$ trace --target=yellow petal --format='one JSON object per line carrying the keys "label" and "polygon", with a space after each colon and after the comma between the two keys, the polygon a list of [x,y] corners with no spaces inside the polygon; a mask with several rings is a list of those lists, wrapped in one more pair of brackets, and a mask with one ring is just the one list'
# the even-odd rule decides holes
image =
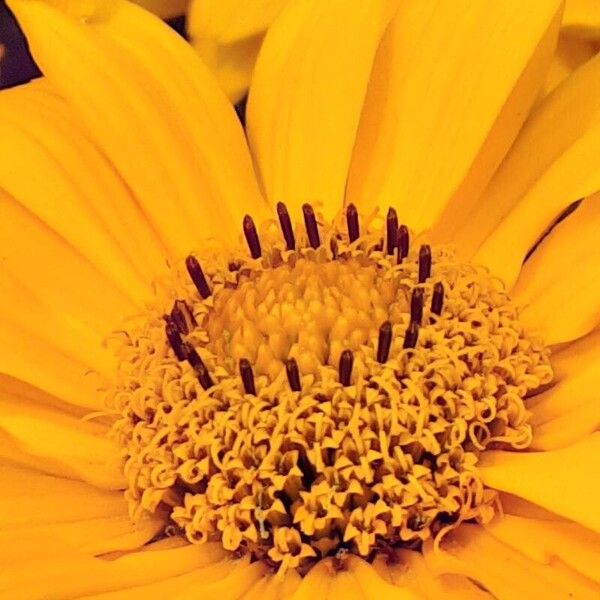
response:
{"label": "yellow petal", "polygon": [[475,254],[474,261],[487,266],[510,286],[514,283],[525,255],[542,233],[569,204],[600,189],[599,147],[600,133],[600,55],[585,64],[544,100],[530,118],[472,214],[460,233],[459,241],[469,256],[481,245]]}
{"label": "yellow petal", "polygon": [[595,55],[598,51],[597,42],[587,39],[567,30],[563,29],[559,37],[555,54],[542,90],[540,94],[540,100],[551,92],[580,66]]}
{"label": "yellow petal", "polygon": [[81,480],[106,489],[122,489],[126,486],[122,473],[120,451],[116,441],[108,438],[108,427],[103,425],[72,416],[54,408],[40,405],[31,400],[0,390],[0,431],[3,439],[11,443],[11,447],[3,443],[0,453],[4,458],[28,466],[33,466],[47,473]]}
{"label": "yellow petal", "polygon": [[99,333],[105,334],[113,330],[122,317],[138,310],[132,300],[124,295],[111,280],[106,277],[90,262],[34,215],[0,189],[0,246],[2,253],[2,271],[8,273],[23,287],[30,291],[33,296],[43,296],[44,304],[58,313],[74,316]]}
{"label": "yellow petal", "polygon": [[[123,260],[107,261],[93,243],[98,237],[109,236],[146,285],[163,267],[165,252],[128,188],[113,167],[91,142],[82,134],[82,124],[78,122],[71,109],[44,78],[1,92],[0,107],[5,118],[24,129],[22,133],[45,159],[43,165],[28,159],[29,177],[32,181],[23,182],[15,176],[22,168],[17,163],[11,171],[2,160],[2,176],[12,187],[33,192],[18,198],[71,243],[88,255],[110,275],[117,268],[124,269]],[[56,180],[65,181],[71,194],[60,197],[61,211],[50,210],[52,197],[58,193]],[[87,246],[82,233],[95,226],[96,230]],[[48,180],[43,179],[42,167],[49,164]],[[78,222],[67,218],[69,213],[78,216]],[[33,185],[37,180],[45,184],[42,189]],[[10,152],[5,147],[5,153],[10,161]],[[109,249],[107,259],[113,258]]]}
{"label": "yellow petal", "polygon": [[574,523],[538,520],[507,515],[493,521],[487,527],[488,531],[496,538],[537,562],[551,564],[554,558],[559,558],[572,568],[589,578],[596,581],[600,581],[600,536]]}
{"label": "yellow petal", "polygon": [[586,437],[600,426],[600,411],[598,407],[598,389],[600,385],[600,360],[598,352],[600,345],[600,330],[562,348],[551,356],[556,382],[551,388],[537,395],[528,402],[528,409],[532,412],[533,438],[532,449],[547,450],[568,446]]}
{"label": "yellow petal", "polygon": [[524,3],[514,0],[489,3],[427,0],[418,2],[402,2],[378,52],[360,125],[350,173],[348,199],[364,206],[392,204],[398,208],[402,221],[419,231],[431,227],[440,217],[448,235],[459,215],[467,214],[513,141],[534,100],[553,52],[559,25],[561,5],[559,1]]}
{"label": "yellow petal", "polygon": [[[198,214],[205,230],[213,237],[228,235],[236,239],[240,237],[242,217],[249,211],[257,221],[269,215],[269,207],[259,192],[244,133],[233,108],[227,103],[210,73],[186,43],[155,19],[148,18],[126,2],[121,2],[119,11],[110,19],[100,23],[98,27],[113,42],[137,61],[137,69],[146,72],[149,77],[158,77],[163,84],[162,88],[175,112],[184,119],[184,131],[189,133],[189,142],[193,163],[189,166],[197,179],[202,181],[205,189],[201,202],[196,198],[190,209]],[[206,221],[211,206],[221,211],[221,220],[216,220],[216,230],[208,229]],[[154,43],[157,52],[149,54],[143,50]]]}
{"label": "yellow petal", "polygon": [[[45,304],[43,295],[35,296],[32,292],[16,281],[11,274],[5,273],[0,282],[0,309],[2,313],[1,321],[13,323],[12,331],[16,331],[19,338],[24,339],[30,338],[43,340],[47,345],[56,349],[59,353],[81,365],[81,371],[93,371],[108,379],[115,373],[115,359],[102,344],[103,336],[80,320],[76,320],[69,315],[54,310]],[[9,344],[10,351],[14,351],[13,344]],[[9,335],[8,329],[3,335]]]}
{"label": "yellow petal", "polygon": [[249,3],[238,0],[193,0],[190,9],[188,19],[188,30],[192,39],[209,39],[221,45],[228,45],[264,32],[275,19],[289,0],[253,0]]}
{"label": "yellow petal", "polygon": [[349,573],[353,575],[356,581],[354,585],[358,587],[367,600],[389,599],[392,600],[418,600],[421,596],[406,588],[400,588],[379,575],[372,565],[360,558],[352,555],[348,557],[347,566]]}
{"label": "yellow petal", "polygon": [[176,255],[187,253],[201,236],[227,239],[237,234],[238,224],[233,222],[231,215],[240,210],[240,198],[251,207],[262,205],[253,179],[250,160],[244,148],[243,134],[231,108],[193,50],[172,31],[149,13],[126,2],[112,2],[113,10],[83,22],[64,15],[40,2],[14,0],[11,5],[25,31],[36,60],[47,77],[60,91],[84,123],[87,132],[118,169],[168,249]]}
{"label": "yellow petal", "polygon": [[271,202],[282,201],[288,204],[293,215],[298,219],[300,206],[305,202],[322,202],[326,216],[334,215],[342,205],[349,163],[359,118],[376,49],[395,7],[395,1],[377,0],[369,3],[334,0],[324,3],[317,0],[298,0],[288,4],[268,32],[255,68],[247,113],[248,134],[266,195]]}
{"label": "yellow petal", "polygon": [[515,598],[537,598],[552,599],[587,598],[592,599],[597,597],[597,586],[591,581],[557,560],[551,565],[540,564],[500,542],[479,525],[463,525],[445,538],[441,545],[441,551],[433,550],[433,543],[426,543],[424,550],[425,559],[432,570],[439,573],[459,573],[471,578],[485,587],[499,600],[511,600]]}
{"label": "yellow petal", "polygon": [[69,523],[74,523],[87,520],[117,518],[127,515],[126,506],[122,491],[110,491],[97,488],[85,482],[48,475],[35,471],[2,464],[0,468],[3,490],[0,500],[0,529],[4,531]]}
{"label": "yellow petal", "polygon": [[468,579],[460,575],[452,574],[437,574],[428,568],[420,552],[402,549],[395,552],[395,560],[389,561],[383,556],[377,557],[373,564],[374,569],[385,579],[396,586],[396,598],[410,600],[416,597],[428,600],[437,600],[441,598],[454,598],[458,600],[491,600],[491,596],[479,588]]}
{"label": "yellow petal", "polygon": [[332,574],[334,570],[331,564],[331,559],[325,559],[318,562],[305,576],[294,594],[291,596],[292,600],[313,600],[316,598],[327,598],[332,582]]}
{"label": "yellow petal", "polygon": [[577,31],[582,35],[587,31],[589,35],[600,36],[600,12],[598,8],[597,0],[567,0],[565,10],[563,21],[563,27],[567,28],[570,30]]}
{"label": "yellow petal", "polygon": [[584,440],[567,448],[545,452],[520,453],[500,451],[484,452],[478,466],[486,486],[514,494],[600,533],[600,512],[596,510],[596,499],[598,495],[598,479],[595,475],[599,469],[598,461],[600,456],[600,434],[595,433]]}
{"label": "yellow petal", "polygon": [[35,335],[24,331],[17,323],[9,321],[0,317],[0,386],[8,378],[13,378],[40,389],[59,400],[77,407],[84,407],[99,410],[105,408],[103,395],[97,390],[107,382],[89,371],[89,367],[67,356],[54,345]]}
{"label": "yellow petal", "polygon": [[[180,576],[189,574],[188,580],[181,582],[180,590],[185,583],[195,586],[212,579],[225,577],[237,563],[222,561],[223,551],[219,544],[205,544],[201,546],[188,545],[181,547],[131,553],[112,560],[93,558],[57,540],[32,534],[15,534],[9,532],[0,534],[0,561],[3,566],[0,576],[0,595],[7,598],[43,598],[47,600],[61,600],[65,598],[75,598],[164,581],[167,585]],[[145,595],[146,598],[174,597],[167,595]]]}
{"label": "yellow petal", "polygon": [[237,104],[247,94],[256,60],[263,41],[264,35],[258,35],[225,45],[216,43],[211,39],[193,38],[192,43],[195,49],[216,78],[232,104]]}
{"label": "yellow petal", "polygon": [[600,342],[600,328],[568,344],[565,344],[554,349],[552,353],[551,360],[555,381],[559,382],[586,368],[595,359]]}
{"label": "yellow petal", "polygon": [[600,193],[583,201],[577,210],[556,226],[542,242],[522,268],[519,278],[513,290],[513,299],[524,307],[520,317],[527,326],[541,333],[547,345],[570,341],[584,335],[596,327],[600,320],[600,283],[597,269],[600,262],[600,248],[598,244],[600,233]]}
{"label": "yellow petal", "polygon": [[187,30],[191,43],[215,76],[232,103],[236,103],[246,95],[250,82],[254,65],[266,31],[289,0],[255,0],[251,2],[240,2],[236,0],[194,0],[191,5],[187,21]]}
{"label": "yellow petal", "polygon": [[501,503],[503,513],[516,516],[539,520],[566,521],[563,517],[547,510],[536,504],[527,501],[512,494],[499,492],[499,496]]}

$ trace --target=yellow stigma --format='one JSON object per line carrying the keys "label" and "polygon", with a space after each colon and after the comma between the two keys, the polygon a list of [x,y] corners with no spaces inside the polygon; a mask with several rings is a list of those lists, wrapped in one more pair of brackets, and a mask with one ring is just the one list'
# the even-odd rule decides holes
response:
{"label": "yellow stigma", "polygon": [[464,520],[488,520],[493,513],[494,493],[485,489],[477,470],[478,455],[488,447],[526,448],[533,437],[523,399],[553,378],[546,348],[524,330],[502,284],[483,269],[457,260],[451,248],[422,246],[409,250],[407,231],[390,211],[384,224],[377,216],[360,225],[353,206],[331,224],[318,223],[311,207],[304,207],[304,228],[292,229],[284,206],[277,207],[283,238],[275,221],[264,223],[259,234],[250,218],[243,222],[248,249],[227,252],[201,249],[171,274],[158,310],[142,316],[125,335],[117,333],[120,378],[109,396],[122,417],[114,428],[124,448],[124,468],[129,484],[126,494],[133,517],[159,511],[193,543],[219,539],[227,550],[249,553],[283,571],[294,567],[304,572],[319,558],[348,551],[367,557],[391,547],[416,544]]}

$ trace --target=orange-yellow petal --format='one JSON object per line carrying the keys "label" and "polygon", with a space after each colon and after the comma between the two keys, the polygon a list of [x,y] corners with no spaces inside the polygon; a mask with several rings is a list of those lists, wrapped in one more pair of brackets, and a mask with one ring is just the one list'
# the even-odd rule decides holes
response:
{"label": "orange-yellow petal", "polygon": [[236,103],[244,97],[250,84],[253,68],[266,31],[289,0],[254,0],[250,2],[240,2],[236,0],[194,0],[191,5],[187,21],[187,30],[191,43],[215,76],[232,103]]}
{"label": "orange-yellow petal", "polygon": [[595,581],[600,581],[600,536],[574,523],[532,519],[509,515],[493,520],[486,528],[496,538],[537,562],[550,565],[554,559],[560,559],[574,570]]}
{"label": "orange-yellow petal", "polygon": [[490,451],[483,453],[478,466],[484,482],[487,486],[519,496],[600,533],[600,513],[596,508],[599,481],[595,475],[600,468],[600,434],[594,433],[586,439],[566,448],[551,451],[522,453],[502,451]]}
{"label": "orange-yellow petal", "polygon": [[458,212],[468,213],[516,136],[537,94],[553,51],[560,20],[561,5],[560,1],[524,3],[517,0],[488,3],[461,1],[426,0],[417,2],[402,2],[378,52],[362,116],[351,167],[347,198],[362,206],[395,205],[403,221],[418,231],[430,228],[444,214],[442,222],[450,233]]}
{"label": "orange-yellow petal", "polygon": [[247,112],[248,134],[264,190],[270,202],[282,201],[287,203],[294,217],[300,217],[300,206],[306,202],[323,203],[324,213],[330,217],[341,208],[353,144],[374,56],[384,30],[395,9],[395,2],[386,0],[367,2],[295,0],[287,5],[268,32],[255,68]]}
{"label": "orange-yellow petal", "polygon": [[600,233],[600,193],[582,202],[578,209],[557,225],[543,241],[524,265],[512,293],[514,300],[524,307],[520,317],[529,328],[539,331],[547,344],[567,342],[584,335],[600,324],[600,282],[598,278],[598,266],[600,262],[600,248],[598,244]]}
{"label": "orange-yellow petal", "polygon": [[81,119],[87,133],[116,166],[167,248],[177,256],[189,252],[200,237],[232,238],[240,228],[233,214],[240,211],[240,198],[248,207],[263,206],[254,181],[250,159],[244,147],[243,134],[232,109],[193,50],[172,31],[149,13],[126,2],[114,1],[84,21],[65,15],[38,1],[13,0],[10,4],[25,31],[40,68],[66,99]]}
{"label": "orange-yellow petal", "polygon": [[595,193],[600,187],[600,55],[586,63],[545,99],[531,116],[470,217],[461,230],[458,240],[468,256],[475,253],[473,260],[488,267],[511,287],[517,277],[524,257],[542,233],[571,202]]}
{"label": "orange-yellow petal", "polygon": [[482,527],[478,525],[463,525],[446,537],[437,551],[431,542],[425,543],[424,554],[429,567],[436,573],[459,573],[471,578],[485,587],[499,600],[511,600],[515,598],[536,598],[568,600],[570,598],[592,599],[597,597],[598,587],[593,581],[575,571],[560,561],[556,561],[551,565],[539,563],[499,541]]}
{"label": "orange-yellow petal", "polygon": [[120,451],[116,441],[108,437],[108,426],[68,414],[55,407],[45,406],[10,390],[0,389],[0,456],[6,460],[42,471],[46,473],[81,480],[105,489],[124,489],[125,482],[122,472]]}

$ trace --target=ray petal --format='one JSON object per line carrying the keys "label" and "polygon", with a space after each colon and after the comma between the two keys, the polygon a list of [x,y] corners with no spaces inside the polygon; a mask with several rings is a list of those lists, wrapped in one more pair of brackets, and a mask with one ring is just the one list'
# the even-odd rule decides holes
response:
{"label": "ray petal", "polygon": [[516,279],[526,254],[546,228],[574,201],[592,195],[600,189],[599,147],[600,133],[600,54],[578,69],[562,84],[533,112],[509,153],[472,212],[464,221],[456,238],[467,256],[474,255],[473,260],[488,267],[510,287]]}
{"label": "ray petal", "polygon": [[285,201],[296,216],[300,214],[300,206],[306,202],[322,203],[326,216],[330,217],[340,209],[343,201],[348,169],[360,114],[375,53],[384,30],[395,9],[395,2],[383,0],[349,3],[344,0],[332,0],[325,3],[314,0],[295,1],[288,4],[268,32],[255,68],[248,104],[247,119],[249,138],[266,195],[271,202]]}
{"label": "ray petal", "polygon": [[507,545],[503,544],[482,527],[477,525],[463,525],[445,538],[438,551],[431,542],[425,544],[424,555],[428,565],[436,573],[461,573],[486,587],[497,600],[510,600],[514,598],[538,598],[567,600],[571,598],[592,599],[597,596],[598,588],[594,581],[583,576],[560,561],[555,561],[552,565],[539,563]]}
{"label": "ray petal", "polygon": [[586,334],[600,324],[600,283],[597,270],[600,263],[600,246],[597,241],[600,234],[600,193],[582,202],[578,209],[557,225],[543,241],[524,265],[512,293],[514,300],[524,307],[520,317],[527,326],[540,332],[547,344],[567,342]]}
{"label": "ray petal", "polygon": [[352,162],[347,199],[359,205],[367,206],[392,204],[398,208],[402,221],[418,231],[428,229],[439,220],[451,231],[457,210],[468,212],[515,138],[541,86],[554,49],[560,21],[561,3],[557,1],[523,4],[517,0],[483,3],[426,0],[418,2],[402,2],[379,48],[362,116]]}
{"label": "ray petal", "polygon": [[243,135],[232,109],[193,50],[171,30],[149,13],[126,2],[113,2],[99,14],[80,20],[67,16],[41,2],[14,0],[11,5],[25,31],[40,68],[76,111],[90,136],[119,170],[168,249],[177,256],[187,253],[201,236],[229,239],[237,233],[238,224],[230,217],[241,201],[262,206],[253,177],[248,153],[244,149]]}
{"label": "ray petal", "polygon": [[598,478],[593,475],[599,471],[600,447],[600,434],[596,433],[570,447],[544,452],[519,453],[502,451],[491,451],[483,453],[478,467],[487,486],[516,495],[576,522],[595,531],[600,533],[600,514],[595,507],[597,493],[593,490],[598,483]]}
{"label": "ray petal", "polygon": [[493,520],[487,527],[493,536],[539,563],[550,564],[554,559],[559,558],[573,569],[592,580],[598,581],[600,577],[600,539],[599,535],[574,523],[532,519],[509,515]]}

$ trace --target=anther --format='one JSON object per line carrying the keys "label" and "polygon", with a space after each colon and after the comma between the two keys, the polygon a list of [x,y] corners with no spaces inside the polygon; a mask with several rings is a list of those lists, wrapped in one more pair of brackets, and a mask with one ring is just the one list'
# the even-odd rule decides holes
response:
{"label": "anther", "polygon": [[248,359],[242,358],[239,362],[239,369],[244,389],[247,394],[256,395],[256,390],[255,385],[254,376],[251,364]]}
{"label": "anther", "polygon": [[277,202],[277,212],[281,228],[286,244],[287,250],[295,250],[295,238],[291,221],[287,208],[283,202]]}
{"label": "anther", "polygon": [[350,203],[346,209],[346,216],[349,239],[350,243],[355,241],[360,237],[360,232],[358,212],[354,204]]}
{"label": "anther", "polygon": [[431,305],[431,312],[437,315],[441,315],[443,305],[444,297],[444,288],[442,282],[438,282],[434,284],[432,300]]}
{"label": "anther", "polygon": [[415,347],[418,339],[419,327],[415,321],[411,321],[406,331],[403,346],[406,349]]}
{"label": "anther", "polygon": [[190,308],[184,300],[176,300],[172,309],[171,314],[172,321],[180,332],[186,336],[193,328],[197,326],[197,322]]}
{"label": "anther", "polygon": [[421,325],[423,313],[424,291],[422,287],[417,287],[413,289],[411,300],[411,321]]}
{"label": "anther", "polygon": [[214,383],[205,364],[193,346],[186,344],[186,358],[196,373],[199,381],[204,390],[207,390],[214,385]]}
{"label": "anther", "polygon": [[186,267],[191,278],[201,297],[205,299],[211,295],[211,291],[202,269],[198,261],[194,256],[191,255],[186,258]]}
{"label": "anther", "polygon": [[320,240],[316,218],[314,211],[311,205],[306,202],[302,207],[306,229],[310,245],[313,249],[317,249],[320,245]]}
{"label": "anther", "polygon": [[405,225],[401,225],[398,230],[397,237],[397,242],[398,252],[397,261],[399,265],[404,258],[408,257],[409,245],[409,234],[408,229]]}
{"label": "anther", "polygon": [[424,283],[431,274],[431,263],[432,259],[431,254],[431,247],[428,245],[422,245],[419,252],[419,264],[418,283]]}
{"label": "anther", "polygon": [[392,335],[392,325],[389,321],[385,321],[380,327],[379,331],[377,353],[377,361],[382,364],[388,360],[391,345]]}
{"label": "anther", "polygon": [[346,387],[350,385],[352,371],[353,365],[353,354],[351,350],[347,349],[342,352],[339,363],[339,379],[342,385],[342,386]]}
{"label": "anther", "polygon": [[184,343],[182,339],[179,331],[175,324],[168,317],[165,329],[166,337],[178,360],[183,361],[186,357],[186,351]]}
{"label": "anther", "polygon": [[261,257],[261,248],[259,239],[255,224],[251,216],[246,215],[243,220],[243,230],[252,258],[256,259]]}
{"label": "anther", "polygon": [[287,377],[291,390],[296,392],[301,391],[300,377],[297,363],[295,359],[291,358],[292,359],[287,360],[285,364]]}
{"label": "anther", "polygon": [[386,223],[387,242],[386,249],[387,255],[393,255],[397,246],[398,236],[398,219],[396,211],[393,207],[390,207],[387,214]]}

